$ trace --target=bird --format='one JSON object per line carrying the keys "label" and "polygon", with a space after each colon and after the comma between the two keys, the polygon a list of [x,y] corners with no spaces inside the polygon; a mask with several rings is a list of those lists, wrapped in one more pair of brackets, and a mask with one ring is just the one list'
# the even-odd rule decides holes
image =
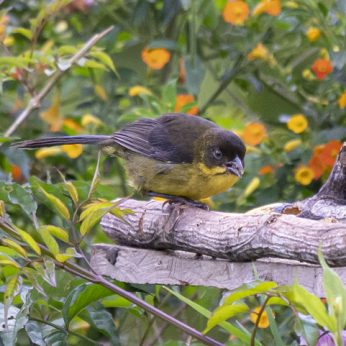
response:
{"label": "bird", "polygon": [[113,156],[117,156],[123,159],[130,185],[143,194],[165,198],[172,202],[177,201],[202,207],[201,200],[226,191],[240,179],[244,172],[244,158],[246,150],[244,143],[235,133],[221,128],[213,122],[199,116],[193,116],[181,113],[168,113],[155,118],[144,118],[128,124],[121,129],[109,135],[84,135],[51,137],[20,141],[13,144],[15,148],[28,149],[73,144],[91,144],[100,146],[104,153]]}

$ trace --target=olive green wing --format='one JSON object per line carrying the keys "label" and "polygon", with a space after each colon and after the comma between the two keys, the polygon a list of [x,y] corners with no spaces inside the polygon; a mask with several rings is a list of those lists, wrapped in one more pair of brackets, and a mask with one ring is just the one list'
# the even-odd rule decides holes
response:
{"label": "olive green wing", "polygon": [[136,153],[162,161],[176,163],[191,163],[193,160],[193,145],[196,139],[200,137],[205,131],[211,127],[216,125],[209,121],[198,117],[183,114],[171,113],[160,117],[156,119],[142,119],[128,125],[124,128],[112,135],[112,141],[121,146]]}

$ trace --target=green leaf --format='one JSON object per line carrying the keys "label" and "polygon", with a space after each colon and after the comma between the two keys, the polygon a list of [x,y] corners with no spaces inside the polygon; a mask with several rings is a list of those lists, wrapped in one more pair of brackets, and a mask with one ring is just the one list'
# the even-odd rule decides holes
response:
{"label": "green leaf", "polygon": [[240,313],[248,312],[249,308],[246,304],[234,304],[232,305],[225,305],[218,307],[209,319],[208,318],[207,326],[203,332],[204,334],[206,333],[216,326]]}
{"label": "green leaf", "polygon": [[6,284],[6,286],[4,294],[4,312],[5,324],[7,324],[8,310],[10,306],[11,305],[15,294],[17,294],[18,290],[22,283],[22,278],[17,274],[10,278]]}
{"label": "green leaf", "polygon": [[49,250],[54,256],[58,254],[60,250],[57,242],[53,236],[52,236],[47,228],[48,227],[40,227],[38,231],[42,239]]}
{"label": "green leaf", "polygon": [[328,266],[320,251],[318,252],[319,260],[323,269],[323,282],[324,290],[331,313],[336,319],[338,323],[338,329],[340,330],[344,329],[346,322],[346,290],[344,285],[337,273]]}
{"label": "green leaf", "polygon": [[59,227],[52,225],[44,225],[40,227],[40,230],[45,230],[55,237],[65,242],[69,242],[69,236],[67,232],[63,229]]}
{"label": "green leaf", "polygon": [[292,303],[302,306],[314,319],[319,325],[326,328],[332,332],[336,331],[336,320],[334,316],[329,316],[327,313],[326,308],[319,298],[309,292],[304,288],[298,284],[294,284],[288,288],[288,290],[285,294],[286,298]]}
{"label": "green leaf", "polygon": [[124,211],[117,207],[118,202],[100,201],[95,201],[97,202],[90,203],[80,215],[80,220],[82,223],[80,228],[80,232],[83,236],[88,233],[91,228],[107,213],[110,212],[116,213],[116,215],[119,219],[123,215],[129,214],[128,209]]}
{"label": "green leaf", "polygon": [[28,255],[25,249],[20,245],[14,241],[10,239],[3,238],[2,241],[3,244],[8,246],[9,247],[13,249],[19,254],[23,257],[26,258],[28,257]]}
{"label": "green leaf", "polygon": [[99,60],[112,71],[115,73],[116,73],[115,65],[109,55],[104,52],[100,51],[91,51],[88,55],[93,57]]}
{"label": "green leaf", "polygon": [[30,283],[30,285],[34,287],[37,291],[43,295],[45,295],[45,291],[44,290],[39,282],[39,280],[40,276],[36,274],[38,274],[35,270],[35,269],[27,267],[23,267],[25,268],[22,268],[22,272],[26,277]]}
{"label": "green leaf", "polygon": [[32,343],[32,344],[40,346],[45,346],[47,345],[44,339],[43,330],[38,322],[34,321],[28,321],[28,322],[25,326],[25,330],[30,339],[30,340]]}
{"label": "green leaf", "polygon": [[31,59],[22,57],[16,57],[4,56],[0,56],[0,67],[5,66],[22,68],[26,68],[31,62]]}
{"label": "green leaf", "polygon": [[45,190],[41,185],[40,189],[41,191],[44,195],[49,201],[54,208],[61,216],[67,220],[71,219],[70,218],[70,214],[68,209],[61,200],[52,194],[49,193],[45,191]]}
{"label": "green leaf", "polygon": [[8,255],[4,253],[0,253],[0,266],[8,266],[6,265],[12,266],[18,269],[20,268],[20,265],[13,259]]}
{"label": "green leaf", "polygon": [[288,306],[289,304],[283,299],[279,297],[271,297],[269,301],[268,301],[266,305],[270,306],[273,305],[277,305]]}
{"label": "green leaf", "polygon": [[58,54],[58,56],[70,55],[74,55],[78,50],[78,48],[74,46],[64,45],[60,47],[59,47],[57,52]]}
{"label": "green leaf", "polygon": [[[183,302],[195,310],[202,315],[207,318],[210,318],[212,314],[209,310],[205,308],[185,297],[179,293],[170,289],[166,286],[162,286],[162,288],[166,290]],[[237,328],[230,323],[225,321],[220,323],[220,326],[243,342],[247,345],[251,344],[250,343],[251,337],[250,333],[247,333]],[[261,343],[256,340],[254,345],[258,346],[262,345]]]}
{"label": "green leaf", "polygon": [[24,242],[25,242],[37,253],[35,254],[41,255],[41,250],[38,244],[33,238],[31,235],[24,231],[16,227],[16,229],[18,233]]}
{"label": "green leaf", "polygon": [[55,265],[52,259],[45,257],[44,258],[44,265],[41,265],[43,264],[37,262],[33,262],[32,265],[35,269],[37,271],[36,276],[38,273],[38,277],[39,276],[51,286],[56,287],[56,278]]}
{"label": "green leaf", "polygon": [[33,197],[32,192],[29,186],[23,186],[16,183],[0,182],[0,199],[5,201],[5,202],[20,206],[25,213],[31,219],[36,212],[37,208],[37,204]]}
{"label": "green leaf", "polygon": [[270,281],[266,282],[263,282],[250,289],[243,289],[237,292],[235,292],[226,297],[224,301],[223,305],[231,304],[236,301],[250,296],[258,294],[262,294],[269,291],[274,288],[277,287],[277,283]]}
{"label": "green leaf", "polygon": [[84,283],[80,285],[73,289],[67,297],[62,311],[64,320],[67,327],[71,321],[78,313],[84,309],[89,305],[94,302],[98,301],[99,299],[115,294],[112,291],[98,284],[88,283]]}
{"label": "green leaf", "polygon": [[110,312],[103,308],[101,304],[96,303],[91,306],[89,306],[81,313],[81,317],[85,320],[95,328],[101,333],[107,337],[108,337],[111,345],[121,345],[118,333],[115,325],[114,320]]}
{"label": "green leaf", "polygon": [[72,182],[66,181],[65,180],[64,185],[74,203],[77,204],[79,199],[78,192],[76,188],[73,184]]}
{"label": "green leaf", "polygon": [[106,69],[105,65],[95,60],[87,59],[80,59],[78,63],[79,66],[84,67],[95,69],[100,69],[104,70]]}
{"label": "green leaf", "polygon": [[32,40],[33,36],[32,32],[28,29],[20,27],[21,28],[14,28],[11,32],[11,34],[19,34],[25,37],[30,40]]}
{"label": "green leaf", "polygon": [[112,295],[114,296],[109,296],[104,299],[101,301],[102,305],[108,308],[130,308],[132,305],[132,303],[128,300],[122,297],[117,295]]}
{"label": "green leaf", "polygon": [[55,259],[60,262],[62,263],[65,262],[71,258],[76,258],[81,257],[81,255],[77,253],[75,249],[71,247],[66,249],[65,253],[60,253],[55,256]]}

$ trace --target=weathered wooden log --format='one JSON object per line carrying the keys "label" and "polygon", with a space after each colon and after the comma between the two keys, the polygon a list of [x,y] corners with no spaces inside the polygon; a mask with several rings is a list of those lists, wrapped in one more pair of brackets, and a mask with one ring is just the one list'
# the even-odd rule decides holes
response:
{"label": "weathered wooden log", "polygon": [[118,244],[143,248],[184,250],[237,262],[254,260],[266,257],[275,257],[314,263],[318,263],[317,252],[320,247],[327,261],[332,265],[339,266],[346,265],[346,223],[313,220],[302,218],[292,215],[277,214],[273,213],[264,215],[231,214],[218,212],[210,212],[199,209],[163,206],[161,202],[151,201],[147,202],[132,200],[127,200],[121,206],[132,209],[133,213],[125,217],[125,221],[108,214],[103,218],[101,223],[107,235]]}

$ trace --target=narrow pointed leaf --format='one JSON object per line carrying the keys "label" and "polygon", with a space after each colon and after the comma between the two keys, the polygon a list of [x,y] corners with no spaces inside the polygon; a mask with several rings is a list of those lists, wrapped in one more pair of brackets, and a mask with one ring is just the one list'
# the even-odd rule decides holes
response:
{"label": "narrow pointed leaf", "polygon": [[69,242],[69,236],[67,232],[63,229],[59,227],[52,225],[45,225],[40,227],[40,230],[45,230],[55,237],[65,242]]}
{"label": "narrow pointed leaf", "polygon": [[33,238],[31,235],[24,231],[19,229],[17,229],[18,233],[23,240],[25,242],[37,253],[35,254],[41,255],[41,250],[38,244]]}
{"label": "narrow pointed leaf", "polygon": [[207,326],[203,333],[206,333],[216,326],[240,313],[244,313],[248,311],[249,307],[245,304],[235,304],[231,305],[226,305],[222,306],[215,310],[215,311],[209,319],[207,323]]}
{"label": "narrow pointed leaf", "polygon": [[67,220],[71,219],[70,218],[70,214],[68,209],[62,201],[54,195],[47,192],[41,187],[40,186],[40,191],[42,192],[52,205],[57,212],[64,218]]}
{"label": "narrow pointed leaf", "polygon": [[2,243],[13,249],[23,257],[26,258],[28,257],[27,251],[20,245],[14,241],[10,239],[4,239],[6,238],[2,239]]}

